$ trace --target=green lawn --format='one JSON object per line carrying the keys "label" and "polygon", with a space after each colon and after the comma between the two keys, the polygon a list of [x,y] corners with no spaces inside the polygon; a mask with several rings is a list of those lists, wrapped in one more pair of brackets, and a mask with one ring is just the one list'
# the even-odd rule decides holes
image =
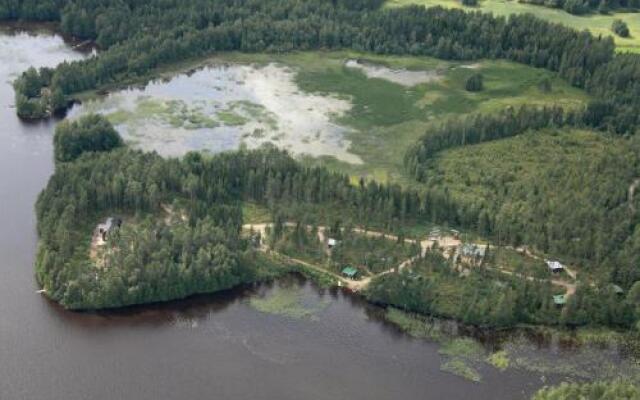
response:
{"label": "green lawn", "polygon": [[[626,13],[618,12],[607,15],[595,14],[580,16],[570,14],[562,10],[520,3],[508,0],[480,0],[480,7],[465,7],[469,10],[479,10],[501,16],[524,13],[530,13],[542,19],[568,26],[577,30],[589,30],[595,35],[609,35],[614,36],[611,31],[612,20],[619,19],[624,20],[630,28],[631,38],[614,37],[618,51],[625,51],[640,52],[640,13]],[[387,6],[403,6],[411,4],[418,4],[428,6],[441,6],[447,8],[464,8],[459,0],[387,0]]]}

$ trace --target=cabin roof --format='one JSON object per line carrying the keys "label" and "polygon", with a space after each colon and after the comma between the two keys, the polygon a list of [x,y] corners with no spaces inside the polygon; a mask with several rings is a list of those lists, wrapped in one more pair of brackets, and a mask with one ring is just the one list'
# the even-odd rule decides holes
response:
{"label": "cabin roof", "polygon": [[467,243],[462,245],[460,250],[462,255],[468,257],[485,257],[486,247],[480,246],[473,244]]}
{"label": "cabin roof", "polygon": [[613,284],[612,287],[615,293],[618,294],[622,294],[624,293],[624,289],[621,287],[615,284]]}
{"label": "cabin roof", "polygon": [[351,278],[356,276],[358,272],[358,270],[357,269],[350,266],[345,266],[347,267],[343,268],[342,273],[344,275]]}
{"label": "cabin roof", "polygon": [[555,304],[558,305],[562,305],[566,304],[566,296],[564,295],[554,295],[553,298]]}
{"label": "cabin roof", "polygon": [[564,265],[558,261],[546,261],[546,263],[551,270],[559,270],[564,269]]}

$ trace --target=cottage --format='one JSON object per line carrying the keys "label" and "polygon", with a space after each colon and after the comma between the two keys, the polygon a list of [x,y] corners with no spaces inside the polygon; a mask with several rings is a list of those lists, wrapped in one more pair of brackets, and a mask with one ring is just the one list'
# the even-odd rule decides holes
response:
{"label": "cottage", "polygon": [[551,261],[547,260],[546,263],[553,274],[554,273],[558,273],[564,270],[564,265],[557,261]]}
{"label": "cottage", "polygon": [[486,250],[486,246],[480,246],[473,244],[467,243],[460,246],[460,253],[462,257],[483,258],[485,255]]}
{"label": "cottage", "polygon": [[461,245],[457,248],[454,260],[459,260],[466,263],[471,264],[480,264],[484,258],[486,253],[486,246],[479,245],[468,243],[466,243]]}
{"label": "cottage", "polygon": [[441,230],[436,228],[436,229],[431,230],[428,237],[428,240],[434,241],[438,241],[440,239],[441,235]]}
{"label": "cottage", "polygon": [[105,222],[98,225],[96,229],[97,233],[103,241],[106,241],[108,234],[115,229],[120,228],[122,224],[122,220],[114,217],[110,217],[105,220]]}
{"label": "cottage", "polygon": [[559,307],[561,307],[565,305],[566,303],[566,296],[564,295],[554,295],[553,298],[554,304]]}
{"label": "cottage", "polygon": [[331,249],[335,247],[339,242],[335,239],[333,238],[329,238],[327,242],[327,245],[329,249]]}
{"label": "cottage", "polygon": [[623,295],[624,295],[624,289],[621,287],[613,283],[612,288],[615,294],[620,296]]}
{"label": "cottage", "polygon": [[355,279],[358,273],[358,271],[357,269],[350,266],[346,266],[342,271],[342,275],[350,279]]}

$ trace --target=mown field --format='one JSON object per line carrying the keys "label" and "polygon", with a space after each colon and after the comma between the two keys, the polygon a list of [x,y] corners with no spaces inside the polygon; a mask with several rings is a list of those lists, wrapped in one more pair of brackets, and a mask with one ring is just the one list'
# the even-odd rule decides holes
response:
{"label": "mown field", "polygon": [[[618,51],[640,52],[640,13],[615,12],[607,15],[595,14],[580,16],[570,14],[562,10],[520,3],[514,0],[481,0],[479,7],[463,7],[459,0],[387,0],[387,6],[393,7],[414,4],[424,5],[428,7],[435,6],[441,6],[447,8],[464,8],[471,11],[491,12],[495,15],[504,16],[515,14],[530,13],[542,19],[568,26],[577,30],[589,30],[595,35],[603,35],[614,36]],[[620,19],[626,22],[631,32],[631,38],[623,38],[613,35],[611,28],[612,22],[616,19]]]}
{"label": "mown field", "polygon": [[[570,107],[584,104],[588,98],[584,91],[572,87],[548,71],[505,61],[483,61],[475,63],[454,63],[426,57],[399,57],[366,55],[350,52],[333,52],[327,53],[306,52],[283,55],[251,55],[233,54],[225,57],[226,61],[247,62],[279,62],[290,66],[297,71],[296,82],[302,91],[314,93],[322,93],[349,99],[354,105],[349,112],[334,121],[352,129],[345,138],[351,141],[351,151],[362,158],[363,164],[357,165],[340,162],[330,157],[306,160],[310,163],[321,163],[334,169],[349,173],[356,179],[361,176],[386,181],[408,182],[402,164],[406,149],[422,135],[430,124],[447,118],[470,113],[497,111],[509,106],[516,107],[525,104],[559,104]],[[359,59],[396,69],[435,71],[438,76],[437,80],[408,87],[384,79],[367,77],[362,71],[344,66],[347,59]],[[484,90],[476,93],[466,92],[464,85],[467,77],[480,72],[484,77]],[[546,92],[538,88],[543,80],[550,80],[552,91]]]}

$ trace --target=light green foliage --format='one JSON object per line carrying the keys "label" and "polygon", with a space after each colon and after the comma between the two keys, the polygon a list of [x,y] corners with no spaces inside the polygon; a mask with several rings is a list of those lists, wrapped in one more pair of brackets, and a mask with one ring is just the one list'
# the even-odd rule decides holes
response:
{"label": "light green foliage", "polygon": [[444,344],[444,345],[440,351],[441,354],[446,356],[476,361],[480,359],[484,354],[484,350],[480,344],[476,340],[469,338],[456,338]]}
{"label": "light green foliage", "polygon": [[509,366],[510,362],[507,351],[501,350],[490,355],[485,361],[501,371],[505,371]]}
{"label": "light green foliage", "polygon": [[417,338],[429,339],[437,342],[444,340],[445,335],[436,320],[427,320],[423,317],[405,312],[394,307],[387,307],[385,314],[385,318],[392,323],[411,336]]}
{"label": "light green foliage", "polygon": [[533,396],[531,400],[576,400],[580,399],[597,400],[636,400],[640,398],[640,388],[628,382],[618,380],[610,382],[576,383],[563,383],[559,386],[542,389]]}
{"label": "light green foliage", "polygon": [[314,318],[316,314],[325,308],[329,304],[326,302],[319,302],[311,303],[304,298],[302,290],[298,287],[280,287],[276,290],[265,297],[252,297],[249,304],[258,311],[265,313],[273,314],[295,319]]}
{"label": "light green foliage", "polygon": [[481,376],[478,371],[469,365],[465,361],[458,359],[453,359],[448,361],[441,365],[441,370],[445,372],[451,373],[473,382],[478,383],[481,381]]}

